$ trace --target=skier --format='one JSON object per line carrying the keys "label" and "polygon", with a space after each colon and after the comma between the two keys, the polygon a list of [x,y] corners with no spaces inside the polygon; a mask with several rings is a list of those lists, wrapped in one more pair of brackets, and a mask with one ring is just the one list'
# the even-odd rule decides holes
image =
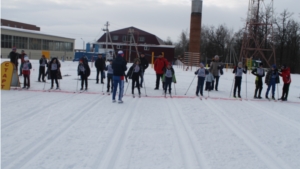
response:
{"label": "skier", "polygon": [[145,57],[145,54],[143,53],[141,53],[140,59],[142,68],[143,72],[142,70],[141,76],[140,87],[142,88],[143,87],[144,75],[145,72],[149,65],[148,61]]}
{"label": "skier", "polygon": [[167,89],[168,89],[170,96],[171,94],[171,90],[172,90],[171,86],[172,82],[176,83],[175,71],[174,70],[171,63],[168,63],[166,68],[164,70],[163,80],[164,84],[164,93],[166,97]]}
{"label": "skier", "polygon": [[126,69],[127,71],[126,62],[123,57],[124,55],[122,50],[118,51],[118,55],[115,60],[114,60],[112,64],[113,72],[113,85],[114,83],[113,90],[112,101],[113,103],[116,102],[115,98],[118,85],[119,85],[119,96],[118,101],[119,103],[123,103],[122,97],[123,99],[124,85],[124,76]]}
{"label": "skier", "polygon": [[208,73],[208,69],[207,71],[204,67],[204,64],[202,63],[200,63],[200,68],[195,72],[196,73],[194,74],[198,76],[198,80],[196,92],[196,96],[199,96],[199,92],[200,90],[200,95],[203,96],[203,89],[205,78]]}
{"label": "skier", "polygon": [[283,82],[284,82],[282,94],[281,98],[279,98],[279,100],[286,101],[287,101],[288,94],[289,92],[289,88],[291,83],[290,68],[288,67],[285,66],[287,65],[283,65],[281,68],[281,72],[279,72],[279,75],[282,76]]}
{"label": "skier", "polygon": [[235,75],[235,83],[234,88],[233,95],[236,99],[236,90],[238,87],[238,97],[241,98],[240,92],[241,90],[242,75],[243,73],[246,74],[247,72],[247,66],[245,66],[244,70],[242,67],[242,62],[239,62],[238,65],[239,66],[234,68],[233,72]]}
{"label": "skier", "polygon": [[31,88],[30,87],[30,69],[32,69],[32,66],[30,62],[29,63],[29,58],[25,55],[23,64],[22,65],[22,72],[24,79],[24,84],[23,88],[25,89],[27,85],[27,89]]}
{"label": "skier", "polygon": [[[154,90],[158,90],[159,88],[160,78],[162,78],[164,71],[165,68],[168,64],[165,58],[162,57],[162,53],[160,53],[154,63],[154,69],[156,73],[156,86]],[[164,90],[164,82],[162,82],[163,88]]]}
{"label": "skier", "polygon": [[277,69],[275,64],[273,65],[272,66],[272,67],[267,73],[265,80],[265,82],[268,86],[265,97],[268,99],[269,99],[268,95],[271,87],[272,87],[272,99],[275,100],[274,94],[275,96],[276,83],[279,83],[279,78],[278,69]]}
{"label": "skier", "polygon": [[111,84],[111,92],[113,92],[113,73],[112,64],[112,60],[109,60],[109,65],[107,65],[105,69],[107,72],[107,92],[109,92],[110,86]]}
{"label": "skier", "polygon": [[[259,63],[259,67],[254,69],[253,71],[252,69],[252,74],[256,76],[256,80],[255,81],[256,86],[255,90],[254,99],[262,99],[261,94],[263,87],[263,77],[265,76],[265,72],[263,68],[263,63]],[[258,91],[258,96],[257,94]]]}
{"label": "skier", "polygon": [[83,60],[85,59],[83,58],[79,60],[79,63],[77,71],[78,72],[78,76],[81,76],[81,89],[79,90],[83,90],[84,82],[85,84],[85,90],[89,89],[88,88],[88,78],[90,74],[90,68],[87,62]]}
{"label": "skier", "polygon": [[26,55],[28,57],[25,52],[26,51],[22,50],[20,55],[19,56],[19,57],[21,61],[20,68],[20,72],[19,76],[22,76],[22,64],[26,61],[24,59]]}
{"label": "skier", "polygon": [[205,86],[205,91],[208,91],[206,90],[211,91],[212,87],[212,83],[214,80],[214,76],[212,75],[213,74],[208,71],[208,73],[205,78],[206,83]]}
{"label": "skier", "polygon": [[213,62],[211,62],[210,69],[209,69],[211,73],[212,73],[214,77],[216,82],[215,87],[214,84],[214,80],[212,83],[212,90],[216,89],[214,90],[218,91],[218,87],[219,79],[220,75],[223,75],[223,65],[220,61],[219,63],[219,57],[220,56],[216,55],[213,60]]}
{"label": "skier", "polygon": [[106,59],[102,58],[102,54],[100,54],[99,53],[98,58],[95,62],[95,66],[97,70],[95,71],[97,72],[96,77],[96,82],[98,85],[99,81],[99,73],[101,73],[100,77],[101,79],[101,84],[104,84],[103,80],[105,77],[103,76],[105,76],[104,72],[103,72],[106,66],[105,64],[105,60]]}
{"label": "skier", "polygon": [[134,90],[135,86],[137,87],[139,95],[139,97],[141,96],[139,80],[139,78],[141,75],[143,71],[141,64],[140,66],[140,61],[141,60],[137,59],[133,62],[135,63],[132,65],[127,73],[127,77],[129,77],[129,79],[132,79],[132,94],[134,98]]}
{"label": "skier", "polygon": [[56,84],[57,88],[55,89],[59,89],[58,79],[62,79],[62,78],[60,70],[61,65],[57,58],[55,56],[50,62],[48,68],[48,79],[51,79],[51,88],[49,89],[53,89],[53,85],[54,79]]}
{"label": "skier", "polygon": [[15,72],[18,72],[17,68],[18,70],[18,63],[19,53],[15,52],[17,51],[17,48],[15,47],[13,47],[11,52],[10,52],[8,57],[10,58],[10,62],[14,64],[15,67],[13,68],[17,71]]}
{"label": "skier", "polygon": [[42,77],[42,81],[45,82],[45,78],[44,80],[45,74],[45,67],[46,67],[48,63],[47,64],[47,60],[43,54],[42,57],[39,61],[40,66],[39,69],[38,81],[40,82],[41,75]]}

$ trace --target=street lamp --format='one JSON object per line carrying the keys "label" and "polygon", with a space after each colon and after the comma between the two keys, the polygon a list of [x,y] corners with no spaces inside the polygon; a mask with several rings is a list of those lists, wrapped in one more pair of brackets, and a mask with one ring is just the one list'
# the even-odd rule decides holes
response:
{"label": "street lamp", "polygon": [[84,42],[85,44],[84,40],[81,38],[81,40],[83,40],[83,51],[84,49]]}

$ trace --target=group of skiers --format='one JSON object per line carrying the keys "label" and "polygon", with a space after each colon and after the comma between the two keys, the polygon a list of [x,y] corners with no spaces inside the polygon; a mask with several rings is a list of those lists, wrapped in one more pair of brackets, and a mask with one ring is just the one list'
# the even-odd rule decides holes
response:
{"label": "group of skiers", "polygon": [[[58,79],[62,79],[60,68],[61,64],[57,58],[52,58],[50,62],[48,62],[44,55],[43,55],[41,59],[39,61],[40,65],[39,70],[38,82],[41,82],[40,78],[42,77],[42,82],[46,82],[44,78],[48,75],[48,79],[51,79],[51,89],[53,89],[53,84],[55,80],[55,82],[58,90],[59,86]],[[18,64],[18,59],[22,60],[21,61],[20,68],[20,72],[19,76],[23,76],[24,77],[23,88],[29,89],[30,87],[30,69],[32,69],[32,66],[29,60],[29,58],[26,54],[24,50],[23,49],[21,54],[17,53],[17,48],[13,47],[11,52],[9,54],[10,62],[14,64],[15,68],[14,68],[17,72]],[[45,72],[45,67],[48,67],[46,74]]]}
{"label": "group of skiers", "polygon": [[[277,68],[275,64],[274,64],[268,72],[267,72],[265,80],[265,84],[267,85],[267,89],[265,94],[265,98],[269,100],[269,94],[271,87],[272,89],[271,93],[271,97],[274,101],[275,99],[275,94],[276,84],[280,83],[279,76],[283,76],[282,77],[284,84],[281,98],[279,98],[279,100],[286,101],[288,96],[289,88],[291,81],[290,69],[286,65],[282,65],[280,71]],[[262,99],[261,95],[263,87],[263,78],[265,75],[265,71],[263,67],[263,63],[259,63],[259,67],[253,69],[251,73],[255,76],[256,76],[255,83],[256,87],[254,93],[254,99]],[[235,75],[235,80],[234,87],[233,96],[236,97],[236,87],[238,90],[238,97],[241,98],[240,92],[241,88],[242,74],[246,74],[248,69],[246,65],[243,69],[241,61],[239,62],[237,67],[234,68],[233,72]]]}
{"label": "group of skiers", "polygon": [[[99,73],[100,75],[100,83],[104,85],[104,79],[107,77],[107,92],[112,92],[112,98],[113,102],[116,102],[116,94],[118,86],[119,88],[119,95],[118,100],[121,104],[124,90],[124,78],[127,82],[127,77],[132,80],[131,87],[131,92],[134,97],[134,89],[137,88],[139,97],[141,96],[140,88],[143,88],[144,78],[144,71],[148,68],[149,64],[143,52],[140,57],[135,59],[131,67],[127,70],[127,61],[125,60],[123,51],[118,51],[118,54],[114,60],[109,60],[109,63],[106,67],[106,59],[100,54],[95,62],[96,72],[96,83],[99,84]],[[203,96],[204,83],[205,85],[205,90],[209,91],[213,90],[218,91],[219,78],[223,73],[223,65],[219,60],[219,56],[215,56],[212,61],[209,69],[205,69],[204,64],[200,63],[199,68],[195,73],[198,79],[196,90],[196,96]],[[158,91],[160,84],[160,80],[162,80],[162,86],[165,96],[168,92],[171,96],[172,88],[172,83],[176,83],[175,71],[174,70],[171,63],[166,60],[163,56],[163,53],[160,53],[154,63],[154,69],[156,73],[156,85],[154,89]],[[280,72],[275,65],[272,65],[272,68],[267,72],[265,80],[267,87],[265,98],[269,99],[269,93],[271,88],[272,99],[275,99],[275,90],[276,86],[279,82],[279,76],[282,76],[284,84],[281,99],[279,100],[286,101],[288,96],[289,88],[291,82],[290,69],[284,65],[281,67]],[[58,79],[62,79],[60,70],[61,64],[57,58],[52,58],[49,63],[43,54],[39,61],[40,62],[38,81],[41,82],[41,77],[43,82],[45,82],[45,78],[48,74],[48,79],[51,79],[51,88],[53,90],[54,80],[56,84],[56,89],[59,89],[59,84]],[[23,50],[21,55],[17,54],[14,46],[12,51],[9,55],[11,62],[15,64],[17,69],[18,59],[21,59],[20,76],[24,75],[24,84],[23,88],[30,88],[30,70],[32,67],[28,57]],[[233,97],[235,97],[241,98],[241,90],[242,76],[247,73],[248,67],[239,62],[237,66],[233,69],[234,79]],[[81,86],[80,90],[88,89],[88,78],[91,72],[87,58],[83,57],[79,61],[77,72],[81,80]],[[258,67],[252,70],[252,74],[256,76],[255,83],[256,86],[254,94],[254,99],[262,99],[261,95],[263,87],[263,77],[265,77],[265,71],[261,62]],[[47,72],[44,71],[47,66]],[[107,70],[107,76],[104,75]]]}

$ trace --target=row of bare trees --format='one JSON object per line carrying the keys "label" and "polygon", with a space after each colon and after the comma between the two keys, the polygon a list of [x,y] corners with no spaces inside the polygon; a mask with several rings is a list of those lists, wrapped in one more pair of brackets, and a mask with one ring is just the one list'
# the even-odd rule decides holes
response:
{"label": "row of bare trees", "polygon": [[[285,64],[290,67],[293,73],[300,73],[300,22],[295,20],[293,17],[293,13],[291,13],[285,10],[277,17],[272,20],[271,16],[268,12],[260,14],[260,19],[265,23],[273,23],[274,36],[272,42],[275,48],[276,54],[276,62],[278,66]],[[242,29],[234,32],[234,30],[229,28],[224,24],[217,27],[211,26],[202,26],[201,39],[201,62],[210,63],[211,59],[218,54],[223,62],[235,65],[240,55],[243,40],[244,30]],[[181,31],[181,33],[177,42],[173,43],[169,37],[165,42],[170,45],[175,45],[175,56],[181,58],[184,56],[184,52],[187,52],[189,47],[189,34],[187,30]],[[258,36],[263,38],[267,28],[262,27],[258,30]]]}

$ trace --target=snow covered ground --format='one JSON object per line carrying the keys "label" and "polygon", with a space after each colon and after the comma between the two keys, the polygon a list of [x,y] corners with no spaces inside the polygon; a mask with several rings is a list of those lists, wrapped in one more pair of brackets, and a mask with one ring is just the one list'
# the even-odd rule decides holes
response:
{"label": "snow covered ground", "polygon": [[[230,70],[220,77],[219,91],[210,92],[210,98],[201,100],[195,97],[196,78],[186,96],[185,93],[194,77],[193,71],[185,71],[175,66],[177,79],[176,94],[173,86],[174,98],[162,98],[162,91],[153,90],[155,86],[155,74],[152,68],[147,69],[145,76],[146,88],[148,97],[136,98],[131,97],[129,88],[122,104],[112,103],[111,95],[102,95],[102,84],[95,84],[95,70],[93,66],[89,82],[89,91],[84,93],[74,93],[77,83],[76,78],[77,62],[62,62],[62,74],[67,76],[60,80],[61,92],[43,92],[44,83],[37,82],[38,70],[38,61],[31,61],[33,65],[31,77],[31,88],[27,91],[10,90],[1,92],[1,165],[3,169],[139,169],[199,169],[293,169],[300,168],[300,101],[299,97],[300,89],[300,75],[292,75],[292,82],[289,97],[289,102],[277,102],[265,100],[253,100],[254,87],[254,76],[247,74],[247,95],[249,100],[240,101],[229,97],[233,79],[233,75]],[[242,87],[242,97],[246,99],[246,76],[244,75]],[[279,92],[281,96],[282,82],[279,86]],[[50,89],[50,84],[46,83],[46,89]],[[264,84],[263,94],[267,90]],[[145,88],[141,88],[144,97]],[[19,79],[23,83],[23,76]],[[128,83],[124,83],[126,88]]]}

